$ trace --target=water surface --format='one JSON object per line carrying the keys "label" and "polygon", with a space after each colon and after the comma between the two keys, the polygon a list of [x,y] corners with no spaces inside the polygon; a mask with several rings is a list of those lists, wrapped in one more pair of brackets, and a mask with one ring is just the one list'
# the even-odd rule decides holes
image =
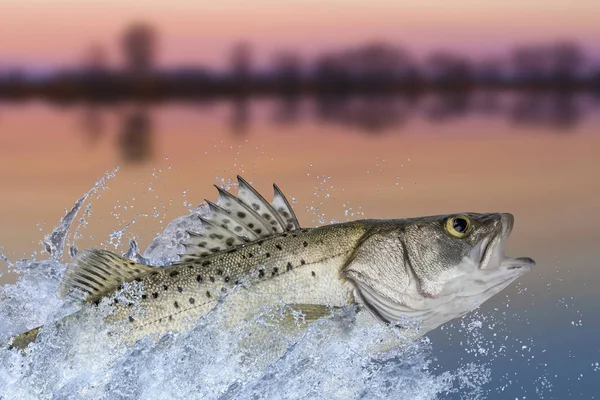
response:
{"label": "water surface", "polygon": [[[481,382],[482,398],[596,399],[595,384],[600,375],[600,350],[596,343],[600,334],[598,242],[600,184],[595,175],[600,170],[598,101],[590,97],[558,98],[482,95],[476,98],[362,99],[315,101],[305,99],[282,101],[269,100],[183,104],[96,106],[59,106],[40,103],[0,104],[0,247],[10,261],[32,256],[43,259],[41,240],[55,227],[67,208],[107,172],[119,167],[118,173],[93,200],[84,224],[66,242],[79,248],[98,246],[126,252],[129,239],[135,239],[143,250],[172,219],[185,214],[204,199],[216,199],[214,184],[223,184],[241,174],[260,191],[269,194],[273,181],[296,200],[293,204],[301,224],[308,226],[360,218],[393,218],[465,211],[513,213],[517,221],[507,249],[512,256],[529,255],[538,262],[534,270],[480,308],[477,313],[429,334],[432,348],[426,363],[435,374],[459,369],[472,362],[489,368],[490,378]],[[2,282],[15,282],[4,263]],[[134,221],[121,236],[112,234]]]}

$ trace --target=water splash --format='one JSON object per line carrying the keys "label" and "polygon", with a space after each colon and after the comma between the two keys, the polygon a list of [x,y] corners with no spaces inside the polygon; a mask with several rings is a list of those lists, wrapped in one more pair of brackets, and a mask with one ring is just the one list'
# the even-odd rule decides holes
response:
{"label": "water splash", "polygon": [[[51,323],[75,312],[77,307],[58,298],[56,294],[65,266],[59,261],[65,237],[75,216],[91,193],[105,184],[106,176],[78,201],[44,243],[50,248],[51,260],[24,260],[16,263],[21,275],[16,284],[0,287],[0,343],[5,343],[8,337],[40,325],[46,325],[37,342],[24,354],[0,347],[0,399],[43,399],[66,398],[91,399],[245,399],[268,398],[295,399],[378,399],[391,398],[434,399],[458,392],[462,398],[481,398],[483,385],[490,380],[490,368],[476,364],[466,364],[453,371],[436,372],[431,369],[431,343],[425,338],[382,353],[374,353],[372,349],[391,335],[390,328],[380,324],[371,326],[354,324],[351,307],[318,322],[301,334],[289,336],[273,327],[268,341],[258,341],[250,350],[240,347],[240,342],[250,335],[254,320],[234,330],[222,329],[217,314],[207,316],[192,330],[183,334],[166,334],[157,341],[146,339],[131,347],[112,346],[106,341],[102,328],[107,302],[102,303],[97,313],[84,309],[59,328]],[[197,216],[207,212],[202,204],[190,214],[173,220],[153,241],[142,255],[136,242],[132,240],[125,257],[152,265],[164,265],[177,259],[178,244],[188,230],[198,230],[200,222]],[[284,353],[266,362],[263,356],[275,341],[283,341]]]}
{"label": "water splash", "polygon": [[47,252],[50,254],[52,259],[58,260],[62,257],[66,235],[79,211],[88,198],[102,189],[106,189],[106,182],[115,177],[119,169],[118,167],[111,172],[107,172],[105,176],[98,181],[91,189],[75,202],[71,209],[61,220],[59,225],[53,230],[51,234],[45,236],[43,243]]}
{"label": "water splash", "polygon": [[121,228],[122,229],[114,230],[110,235],[108,243],[116,249],[121,245],[121,240],[126,231],[129,227],[135,223],[138,217],[147,217],[148,214],[139,213],[134,216],[132,220]]}

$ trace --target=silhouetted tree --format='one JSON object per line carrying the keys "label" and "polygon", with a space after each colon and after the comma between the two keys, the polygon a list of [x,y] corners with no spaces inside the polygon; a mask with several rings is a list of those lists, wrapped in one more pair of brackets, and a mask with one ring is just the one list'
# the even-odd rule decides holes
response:
{"label": "silhouetted tree", "polygon": [[401,73],[405,73],[411,64],[410,58],[407,53],[386,43],[372,42],[351,51],[342,56],[342,60],[348,67],[352,74],[362,78],[371,79],[389,80],[395,78]]}
{"label": "silhouetted tree", "polygon": [[318,57],[315,63],[313,73],[319,87],[329,89],[341,89],[349,82],[350,76],[348,69],[344,64],[344,60],[337,54],[325,54]]}
{"label": "silhouetted tree", "polygon": [[275,76],[279,79],[287,82],[292,81],[296,82],[300,79],[302,72],[302,61],[299,55],[292,52],[282,52],[275,55],[272,62]]}
{"label": "silhouetted tree", "polygon": [[427,65],[435,83],[444,86],[463,87],[471,82],[472,78],[472,67],[468,59],[460,55],[454,54],[447,52],[439,51],[430,55],[427,60]]}
{"label": "silhouetted tree", "polygon": [[299,55],[292,52],[283,52],[275,55],[272,60],[273,70],[272,74],[278,90],[283,90],[285,95],[290,96],[297,94],[301,87],[302,73],[302,61]]}
{"label": "silhouetted tree", "polygon": [[397,82],[401,79],[407,80],[416,77],[416,69],[408,53],[400,49],[385,43],[373,42],[361,46],[341,52],[326,54],[317,59],[314,70],[316,79],[320,86],[324,86],[338,90],[336,91],[347,89],[356,84],[366,89],[389,89],[388,84]]}
{"label": "silhouetted tree", "polygon": [[559,42],[552,46],[550,52],[552,59],[552,66],[553,78],[563,82],[573,80],[580,71],[585,59],[584,51],[576,44],[572,42]]}
{"label": "silhouetted tree", "polygon": [[230,63],[231,73],[233,77],[237,80],[248,80],[252,72],[253,63],[252,54],[252,50],[249,44],[245,43],[237,43],[233,48],[231,52],[230,59]]}
{"label": "silhouetted tree", "polygon": [[593,87],[595,91],[596,95],[597,98],[600,93],[600,65],[594,65],[591,77],[591,87]]}
{"label": "silhouetted tree", "polygon": [[122,38],[122,49],[125,61],[126,68],[132,72],[138,73],[147,71],[153,68],[156,56],[156,33],[153,27],[145,23],[136,23],[127,28]]}
{"label": "silhouetted tree", "polygon": [[505,69],[502,60],[493,58],[491,59],[486,59],[476,64],[473,68],[473,73],[479,81],[485,84],[498,84],[502,82],[504,78],[504,73]]}
{"label": "silhouetted tree", "polygon": [[515,74],[517,78],[520,82],[529,83],[537,82],[545,78],[549,66],[547,49],[542,46],[522,46],[514,49],[512,56],[512,61]]}
{"label": "silhouetted tree", "polygon": [[86,51],[83,58],[83,68],[86,72],[94,74],[101,73],[106,71],[108,67],[108,57],[104,47],[97,43],[93,43]]}

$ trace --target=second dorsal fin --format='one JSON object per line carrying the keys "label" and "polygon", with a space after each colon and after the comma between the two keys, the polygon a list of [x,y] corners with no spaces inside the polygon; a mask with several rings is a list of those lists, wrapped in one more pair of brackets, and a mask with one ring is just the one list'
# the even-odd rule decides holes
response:
{"label": "second dorsal fin", "polygon": [[61,297],[69,296],[76,299],[88,302],[98,300],[105,296],[110,294],[119,288],[121,284],[132,281],[151,271],[152,267],[134,262],[109,251],[105,250],[91,249],[79,252],[66,269],[60,288]]}
{"label": "second dorsal fin", "polygon": [[238,175],[239,191],[237,197],[218,187],[219,195],[218,205],[206,199],[209,213],[201,218],[202,224],[202,232],[188,232],[189,238],[180,243],[185,247],[185,252],[181,256],[181,260],[185,261],[208,255],[238,245],[276,234],[301,228],[289,203],[279,188],[274,184],[274,201],[270,204],[247,182]]}

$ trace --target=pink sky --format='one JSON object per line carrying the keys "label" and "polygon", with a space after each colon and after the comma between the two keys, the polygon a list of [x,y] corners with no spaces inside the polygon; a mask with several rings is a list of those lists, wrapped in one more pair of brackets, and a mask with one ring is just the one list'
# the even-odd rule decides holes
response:
{"label": "pink sky", "polygon": [[600,2],[593,0],[560,1],[556,0],[486,0],[423,0],[419,1],[363,0],[302,0],[205,1],[177,0],[168,1],[152,0],[125,1],[109,0],[0,0],[0,65],[52,66],[75,65],[80,61],[85,50],[94,41],[105,46],[113,63],[120,62],[117,45],[120,32],[130,21],[143,20],[155,25],[160,35],[160,65],[203,64],[218,65],[226,59],[230,46],[239,39],[247,40],[254,45],[259,58],[266,59],[272,51],[291,48],[308,55],[327,49],[373,39],[380,39],[404,45],[418,55],[440,48],[464,50],[473,55],[492,55],[501,53],[516,43],[545,41],[566,38],[576,40],[590,52],[597,53],[600,40]]}

